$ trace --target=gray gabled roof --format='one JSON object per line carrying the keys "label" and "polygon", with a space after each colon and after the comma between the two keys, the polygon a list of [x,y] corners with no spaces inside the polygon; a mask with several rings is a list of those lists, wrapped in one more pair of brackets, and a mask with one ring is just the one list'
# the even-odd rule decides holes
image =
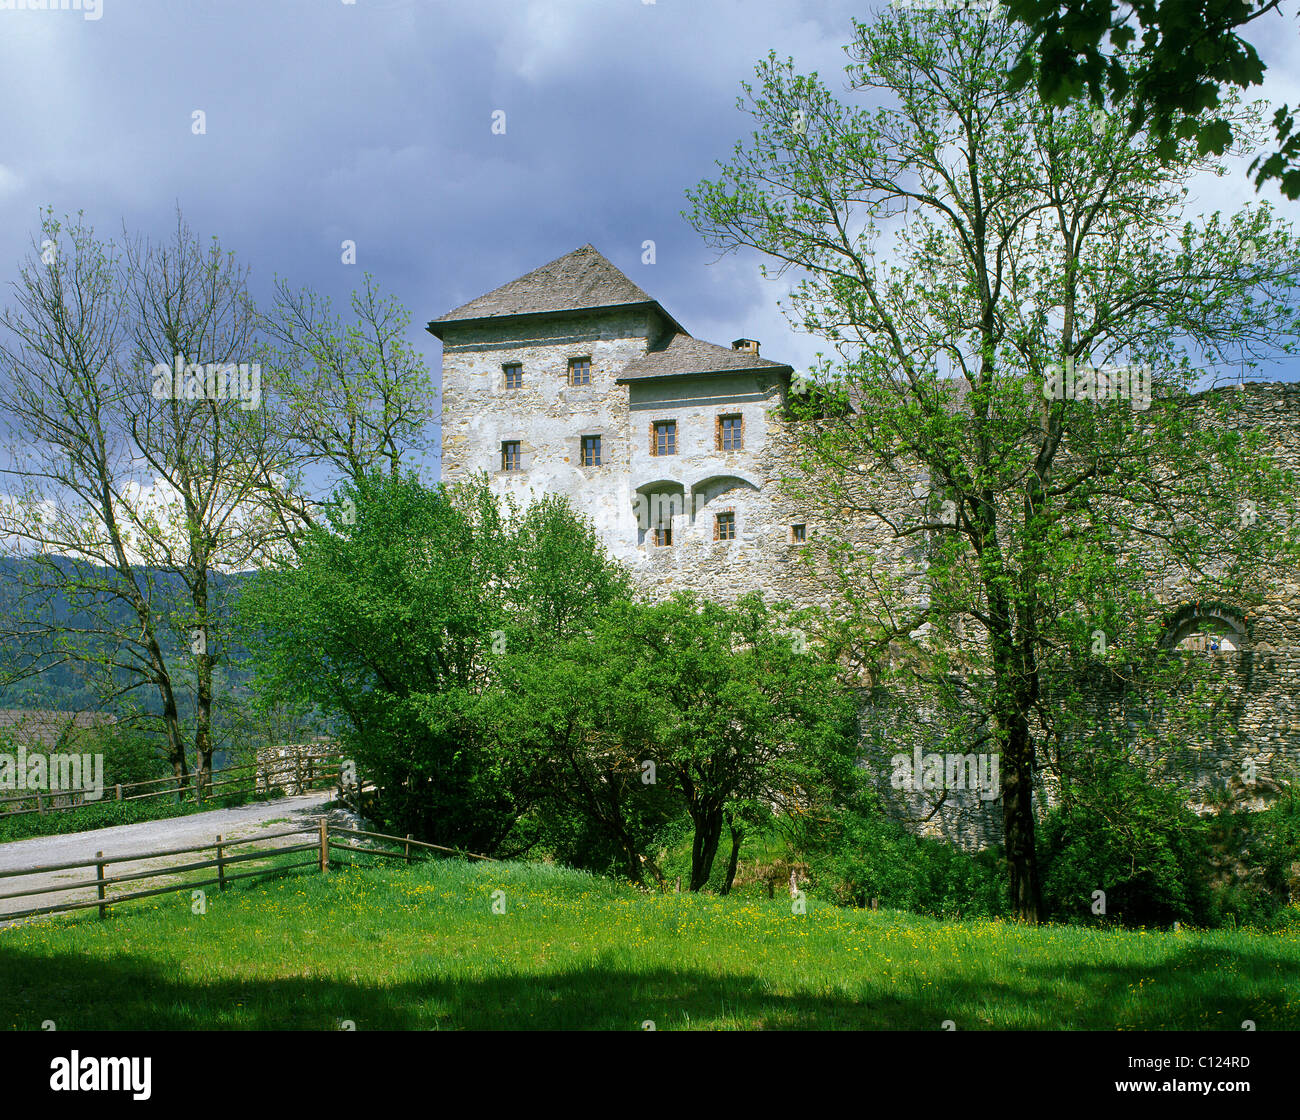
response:
{"label": "gray gabled roof", "polygon": [[630,362],[615,379],[618,384],[630,381],[708,373],[721,373],[763,371],[791,371],[791,366],[758,357],[754,354],[702,341],[684,333],[676,333],[663,343],[651,348],[645,355]]}
{"label": "gray gabled roof", "polygon": [[635,306],[654,307],[675,330],[683,329],[662,307],[594,248],[587,244],[489,292],[431,321],[427,329],[441,339],[443,324],[458,324],[523,316]]}

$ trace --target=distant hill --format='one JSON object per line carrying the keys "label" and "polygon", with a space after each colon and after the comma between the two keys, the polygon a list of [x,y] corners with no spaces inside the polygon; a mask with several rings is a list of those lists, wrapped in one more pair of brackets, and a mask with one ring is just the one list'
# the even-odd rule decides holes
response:
{"label": "distant hill", "polygon": [[[72,663],[53,666],[32,677],[9,684],[3,683],[21,662],[19,650],[8,641],[0,642],[0,708],[53,709],[63,711],[94,711],[100,706],[92,674],[97,671],[93,667]],[[17,593],[23,585],[25,572],[34,562],[0,557],[0,611],[8,620],[17,609]],[[58,630],[88,625],[91,620],[61,596],[55,596],[42,606],[42,623]],[[183,584],[174,574],[141,568],[141,578],[153,584],[155,603],[183,602]],[[229,606],[248,575],[216,575],[212,578],[215,601]],[[169,661],[180,666],[189,655],[186,637],[161,632]],[[121,621],[124,627],[134,627],[134,613],[122,603],[111,603],[108,609],[110,618]],[[251,675],[230,661],[222,669],[230,685],[246,685]],[[148,711],[158,713],[161,709],[155,690],[140,689],[138,702]],[[236,663],[247,654],[242,648],[231,648],[226,652]],[[100,648],[109,653],[115,644],[100,640]],[[186,685],[185,674],[178,674],[182,686]],[[59,562],[72,567],[76,562],[68,560]]]}

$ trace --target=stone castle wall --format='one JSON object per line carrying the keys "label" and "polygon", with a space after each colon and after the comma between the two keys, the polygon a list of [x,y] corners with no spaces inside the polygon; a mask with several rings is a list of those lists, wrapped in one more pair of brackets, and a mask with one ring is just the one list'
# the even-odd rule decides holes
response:
{"label": "stone castle wall", "polygon": [[[1189,806],[1204,814],[1227,801],[1239,807],[1260,810],[1300,777],[1300,571],[1278,564],[1259,589],[1261,602],[1221,612],[1241,627],[1239,650],[1173,653],[1169,656],[1207,659],[1211,691],[1218,694],[1207,727],[1188,727],[1181,718],[1186,710],[1177,693],[1161,708],[1144,703],[1140,688],[1124,688],[1100,679],[1090,686],[1090,717],[1097,726],[1124,730],[1130,738],[1154,734],[1168,745],[1164,757],[1148,756],[1154,770],[1176,778],[1187,786]],[[897,748],[911,754],[915,707],[907,697],[864,693],[863,728],[866,766],[892,815],[919,831],[975,850],[1002,841],[1001,801],[971,790],[898,790],[891,787],[889,760]],[[1239,426],[1267,431],[1267,451],[1277,466],[1300,474],[1300,384],[1255,384],[1213,392],[1240,393]],[[1174,627],[1178,622],[1219,613],[1195,602],[1189,588],[1177,574],[1168,573],[1161,596]],[[1046,768],[1035,781],[1040,811],[1057,802],[1052,774]],[[1277,509],[1257,509],[1257,515],[1284,521],[1300,514],[1300,493]],[[1148,571],[1163,571],[1162,557],[1152,551],[1148,558]]]}
{"label": "stone castle wall", "polygon": [[[524,502],[547,493],[562,493],[592,521],[615,557],[625,560],[632,554],[635,535],[630,479],[630,452],[627,392],[613,381],[628,362],[644,353],[648,340],[658,328],[646,310],[486,325],[448,326],[443,340],[443,478],[452,481],[486,471],[496,491]],[[568,360],[577,355],[591,358],[591,385],[568,385]],[[602,465],[582,467],[581,439],[585,434],[602,436]],[[522,471],[502,471],[501,443],[519,440],[522,454]],[[506,390],[504,365],[517,362],[523,365],[523,386]]]}
{"label": "stone castle wall", "polygon": [[[634,309],[493,325],[447,326],[444,342],[444,477],[450,481],[486,470],[498,492],[526,499],[548,492],[564,493],[594,524],[613,556],[628,566],[640,588],[657,597],[685,589],[724,602],[756,588],[772,600],[827,604],[833,585],[808,568],[792,527],[801,524],[813,544],[849,533],[868,560],[864,570],[907,574],[921,596],[922,540],[899,541],[872,519],[846,508],[834,520],[793,500],[779,480],[792,472],[794,435],[784,414],[785,383],[777,376],[752,373],[616,383],[621,368],[644,352],[660,326],[649,311]],[[1249,640],[1241,652],[1213,654],[1226,695],[1213,728],[1186,742],[1185,771],[1193,804],[1204,809],[1225,790],[1244,804],[1263,805],[1300,767],[1300,572],[1279,569],[1263,592],[1263,602],[1244,611]],[[892,812],[922,833],[942,836],[971,849],[997,842],[1001,836],[1001,801],[974,790],[902,792],[890,787],[890,741],[891,720],[916,725],[916,711],[905,698],[863,692],[864,759]],[[1264,427],[1276,462],[1300,474],[1300,386],[1268,384],[1241,389],[1242,427]],[[1164,715],[1133,711],[1124,696],[1096,696],[1119,726],[1159,725]],[[721,452],[712,436],[721,414],[744,415],[745,443],[741,451]],[[677,421],[678,453],[668,458],[650,454],[651,424],[669,419]],[[912,503],[926,490],[922,474],[891,479],[885,502]],[[567,385],[568,359],[577,354],[591,356],[592,385],[580,388]],[[602,436],[602,465],[581,467],[580,438],[591,433]],[[523,471],[501,471],[500,444],[507,439],[522,443]],[[718,512],[735,513],[737,539],[716,542],[713,527]],[[523,363],[524,388],[505,391],[503,364]],[[1171,612],[1186,602],[1186,590],[1173,579],[1164,594]],[[650,529],[667,519],[673,544],[657,548]],[[1040,807],[1053,801],[1050,779],[1040,784]],[[1258,777],[1249,784],[1240,777],[1249,759]],[[1295,511],[1259,511],[1267,517]]]}

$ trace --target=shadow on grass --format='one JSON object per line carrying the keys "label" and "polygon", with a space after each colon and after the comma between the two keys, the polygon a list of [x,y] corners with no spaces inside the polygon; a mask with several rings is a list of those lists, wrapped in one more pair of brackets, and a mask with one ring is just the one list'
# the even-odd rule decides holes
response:
{"label": "shadow on grass", "polygon": [[39,1029],[42,1020],[53,1019],[59,1030],[100,1029],[180,1030],[208,1029],[333,1030],[349,1019],[358,1030],[499,1029],[641,1029],[647,1019],[658,1028],[936,1030],[949,1018],[961,1029],[1239,1029],[1243,1019],[1253,1019],[1260,1030],[1297,1028],[1297,1011],[1286,1008],[1295,980],[1269,955],[1190,947],[1161,965],[1120,966],[1028,967],[1013,984],[940,977],[934,991],[920,994],[863,976],[864,998],[773,991],[767,979],[744,974],[717,975],[695,970],[630,970],[593,963],[554,973],[506,974],[471,980],[437,975],[437,959],[416,960],[415,969],[432,975],[383,985],[334,976],[248,981],[179,982],[151,961],[127,955],[100,962],[76,954],[36,953],[0,948],[0,1029]]}

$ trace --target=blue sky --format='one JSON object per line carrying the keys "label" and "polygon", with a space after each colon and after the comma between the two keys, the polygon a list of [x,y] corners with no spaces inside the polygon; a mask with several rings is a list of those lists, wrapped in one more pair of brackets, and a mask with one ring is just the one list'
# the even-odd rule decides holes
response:
{"label": "blue sky", "polygon": [[[794,56],[799,68],[838,76],[853,16],[868,17],[877,4],[792,0],[463,0],[102,0],[101,19],[73,11],[0,11],[0,281],[7,290],[46,204],[60,213],[83,210],[100,231],[166,236],[178,204],[197,233],[216,236],[252,269],[255,295],[266,296],[277,274],[343,301],[366,269],[412,310],[412,338],[436,371],[440,345],[420,328],[428,319],[589,241],[700,337],[724,343],[741,336],[759,338],[765,355],[805,366],[818,344],[791,332],[775,303],[783,289],[759,278],[757,256],[716,258],[682,217],[684,189],[710,174],[747,127],[735,105],[740,83],[769,49]],[[1262,96],[1274,104],[1299,101],[1300,26],[1291,10],[1253,35],[1271,69]],[[1229,177],[1197,183],[1192,210],[1234,209],[1256,195],[1239,165]],[[1263,195],[1300,226],[1300,208],[1269,189]],[[340,242],[356,241],[357,266],[340,263]],[[641,244],[656,241],[656,264],[641,264]],[[506,135],[492,134],[492,113],[506,112]],[[206,113],[206,135],[191,132],[194,110]]]}

